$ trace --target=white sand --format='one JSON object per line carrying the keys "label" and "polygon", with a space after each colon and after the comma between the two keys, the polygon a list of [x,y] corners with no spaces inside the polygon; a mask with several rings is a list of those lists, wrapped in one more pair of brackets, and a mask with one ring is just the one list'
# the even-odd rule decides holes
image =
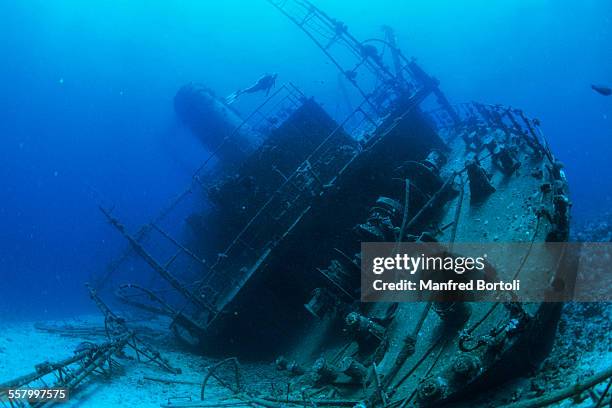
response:
{"label": "white sand", "polygon": [[[167,384],[145,380],[144,377],[164,378],[201,383],[208,367],[217,361],[179,349],[171,334],[162,334],[157,338],[151,339],[143,336],[175,366],[181,368],[183,372],[179,375],[170,374],[155,366],[134,361],[119,360],[125,369],[108,379],[98,375],[85,382],[63,407],[144,407],[157,407],[169,401],[199,401],[200,385]],[[585,349],[589,343],[598,346],[570,358],[569,367],[563,370],[551,369],[544,370],[536,375],[543,380],[548,392],[568,386],[609,366],[612,360],[612,345],[607,327],[610,323],[610,314],[599,317],[600,321],[578,318],[569,321],[566,335],[558,338],[550,358],[554,361],[576,348]],[[74,348],[83,341],[105,342],[104,338],[83,338],[65,337],[40,331],[34,327],[34,322],[0,323],[0,383],[34,371],[34,366],[47,360],[56,361],[72,356]],[[279,374],[269,365],[241,365],[247,383],[260,391],[267,391]],[[511,382],[496,391],[496,398],[506,399],[513,394],[527,399],[536,396],[530,391],[532,379],[522,378]],[[211,380],[206,388],[207,402],[217,401],[230,397],[230,393]],[[101,316],[83,316],[70,321],[44,322],[48,324],[97,325],[102,328]],[[592,407],[593,401],[584,392],[580,402],[567,400],[552,406],[557,407]],[[160,333],[168,333],[166,321],[148,321],[147,326],[158,329]],[[604,330],[603,338],[595,340],[593,334]],[[596,387],[597,392],[602,392],[606,384],[602,383]],[[580,334],[574,341],[568,342],[578,330]],[[612,306],[608,311],[612,313]]]}
{"label": "white sand", "polygon": [[[199,400],[200,388],[194,385],[167,384],[145,380],[142,377],[170,378],[178,380],[201,383],[208,365],[215,362],[204,357],[176,350],[176,345],[169,339],[161,338],[153,346],[175,366],[182,369],[182,375],[172,375],[153,365],[127,360],[118,360],[125,368],[108,380],[99,374],[85,382],[71,397],[69,402],[60,406],[64,407],[158,407],[170,398],[183,397]],[[43,332],[35,329],[34,322],[8,323],[0,323],[0,383],[34,371],[34,365],[47,361],[57,361],[72,356],[76,346],[83,341],[105,342],[103,337],[82,339]],[[84,316],[76,320],[44,323],[73,324],[102,324],[99,316]],[[217,399],[227,395],[226,391],[211,381],[207,391],[208,398]]]}

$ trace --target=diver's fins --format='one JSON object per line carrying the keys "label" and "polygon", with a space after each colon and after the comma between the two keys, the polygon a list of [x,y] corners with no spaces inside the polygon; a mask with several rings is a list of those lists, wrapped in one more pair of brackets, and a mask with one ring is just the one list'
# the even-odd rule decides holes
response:
{"label": "diver's fins", "polygon": [[225,103],[229,105],[230,104],[234,103],[237,99],[243,92],[242,90],[239,90],[231,94],[225,98]]}

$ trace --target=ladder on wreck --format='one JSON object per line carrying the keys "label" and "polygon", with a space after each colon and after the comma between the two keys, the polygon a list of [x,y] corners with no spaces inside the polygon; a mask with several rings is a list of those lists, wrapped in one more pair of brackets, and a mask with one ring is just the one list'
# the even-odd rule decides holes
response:
{"label": "ladder on wreck", "polygon": [[[438,81],[430,76],[412,59],[406,58],[398,47],[389,27],[385,29],[386,39],[371,38],[361,42],[350,33],[346,24],[328,15],[308,0],[266,0],[298,27],[319,49],[327,57],[343,76],[358,92],[372,110],[373,116],[383,116],[396,98],[406,94],[414,94],[427,87],[435,94],[441,107],[452,117],[457,119],[455,112],[443,93],[438,88]],[[391,51],[394,70],[387,67],[382,54],[377,48],[378,43]]]}
{"label": "ladder on wreck", "polygon": [[407,85],[398,82],[396,75],[392,73],[384,63],[376,47],[366,42],[360,42],[349,32],[346,24],[329,16],[309,1],[305,0],[266,0],[298,27],[320,50],[356,89],[363,99],[367,101],[374,109],[378,109],[378,105],[372,101],[378,91],[383,91],[366,83],[368,75],[390,87],[403,87]]}

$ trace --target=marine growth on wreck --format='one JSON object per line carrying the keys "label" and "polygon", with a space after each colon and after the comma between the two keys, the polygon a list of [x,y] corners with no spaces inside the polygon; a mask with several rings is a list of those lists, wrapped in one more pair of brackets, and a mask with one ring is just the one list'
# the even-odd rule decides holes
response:
{"label": "marine growth on wreck", "polygon": [[[283,23],[287,36],[300,36],[320,58],[299,62],[304,71],[325,65],[334,70],[340,91],[334,98],[341,110],[308,91],[286,74],[270,71],[226,96],[203,76],[182,80],[164,106],[174,123],[173,130],[198,143],[198,158],[187,185],[142,224],[124,216],[126,211],[100,196],[94,200],[116,249],[105,264],[79,281],[96,312],[94,316],[39,320],[32,330],[58,347],[39,360],[27,362],[31,372],[5,369],[12,363],[2,354],[10,348],[30,349],[27,331],[22,333],[18,344],[0,341],[0,407],[30,407],[64,403],[70,406],[255,407],[481,407],[609,406],[612,380],[609,293],[609,237],[602,219],[576,229],[572,223],[572,176],[558,157],[539,120],[517,107],[480,101],[457,103],[446,93],[447,85],[435,77],[437,67],[419,63],[391,26],[384,26],[378,38],[361,38],[351,21],[341,21],[308,0],[267,0],[264,7]],[[605,85],[592,85],[598,97],[607,97]],[[465,289],[470,281],[482,282],[482,289]],[[372,269],[373,256],[381,262]]]}

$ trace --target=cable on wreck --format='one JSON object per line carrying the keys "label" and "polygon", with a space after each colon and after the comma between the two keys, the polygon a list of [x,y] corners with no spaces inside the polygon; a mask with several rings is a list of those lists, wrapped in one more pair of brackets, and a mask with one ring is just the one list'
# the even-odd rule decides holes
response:
{"label": "cable on wreck", "polygon": [[612,378],[612,365],[602,371],[588,378],[584,381],[570,386],[553,393],[550,395],[537,398],[517,403],[514,403],[502,406],[499,408],[536,408],[545,407],[573,396],[579,394],[596,385],[608,379]]}
{"label": "cable on wreck", "polygon": [[[531,239],[529,247],[526,254],[522,259],[513,277],[513,280],[517,278],[522,270],[528,259],[533,247],[540,228],[540,217],[538,217],[534,232]],[[502,302],[495,302],[479,321],[474,324],[468,329],[466,331],[467,334],[470,335],[489,317],[498,306]]]}
{"label": "cable on wreck", "polygon": [[[229,389],[235,393],[239,392],[242,388],[241,383],[240,367],[236,357],[231,357],[226,359],[222,360],[214,365],[208,369],[208,373],[204,378],[201,387],[201,391],[200,396],[201,400],[204,400],[205,390],[207,383],[211,376],[221,383],[224,387]],[[228,384],[223,381],[216,375],[215,371],[228,362],[233,364],[236,384],[236,388],[235,390]]]}
{"label": "cable on wreck", "polygon": [[[602,405],[604,401],[604,400],[608,393],[612,385],[612,379],[610,379],[607,385],[594,408],[600,408]],[[612,399],[611,402],[612,404]]]}

